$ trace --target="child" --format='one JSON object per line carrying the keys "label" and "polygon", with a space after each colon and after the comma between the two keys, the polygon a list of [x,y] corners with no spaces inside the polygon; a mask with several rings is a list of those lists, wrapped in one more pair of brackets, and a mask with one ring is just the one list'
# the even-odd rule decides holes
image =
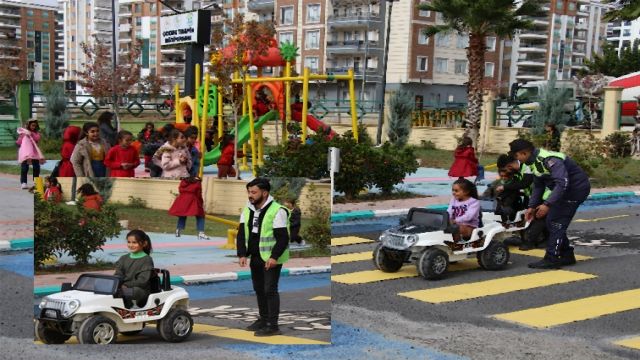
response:
{"label": "child", "polygon": [[229,134],[224,134],[220,144],[221,151],[221,155],[219,160],[217,164],[218,170],[218,178],[222,179],[226,179],[228,177],[236,177],[236,172],[234,166],[234,136]]}
{"label": "child", "polygon": [[159,148],[156,152],[153,159],[154,163],[162,168],[162,177],[167,178],[181,178],[190,176],[188,170],[192,165],[191,157],[186,147],[186,138],[183,133],[176,129],[173,129],[169,135],[166,143]]}
{"label": "child", "polygon": [[464,136],[460,144],[455,150],[454,155],[455,159],[448,173],[448,176],[453,177],[461,177],[478,176],[478,161],[475,155],[475,152],[473,147],[471,138]]}
{"label": "child", "polygon": [[39,177],[40,167],[45,161],[44,157],[37,144],[40,139],[39,126],[37,120],[29,120],[27,124],[26,128],[18,128],[17,132],[19,135],[16,143],[19,147],[18,154],[18,161],[21,165],[21,169],[20,180],[22,189],[28,189],[27,182],[27,178],[30,164],[33,168],[33,179]]}
{"label": "child", "polygon": [[205,142],[206,151],[209,152],[212,150],[214,143],[214,135],[215,131],[213,130],[207,130],[205,135],[205,139],[204,144]]}
{"label": "child", "polygon": [[82,134],[81,138],[76,145],[70,158],[76,177],[107,177],[107,169],[104,164],[104,160],[106,155],[110,149],[110,145],[100,137],[100,130],[98,124],[93,122],[88,122],[83,125]]}
{"label": "child", "polygon": [[195,216],[199,240],[207,240],[211,239],[204,233],[204,218],[205,214],[203,204],[201,179],[197,177],[188,177],[181,180],[179,187],[179,193],[169,210],[169,214],[173,216],[177,216],[178,220],[175,235],[179,238],[186,225],[186,220],[187,216]]}
{"label": "child", "polygon": [[64,130],[63,137],[63,142],[61,150],[61,156],[62,160],[60,161],[58,177],[74,177],[75,173],[70,159],[77,143],[79,137],[81,133],[81,129],[76,126],[69,126]]}
{"label": "child", "polygon": [[154,273],[154,264],[150,255],[152,251],[152,245],[149,237],[143,230],[132,230],[126,235],[129,253],[120,257],[115,264],[116,268],[114,275],[122,279],[121,287],[119,293],[122,297],[126,308],[131,308],[135,300],[138,307],[143,306],[150,293],[150,281]]}
{"label": "child", "polygon": [[138,152],[131,144],[133,140],[133,133],[123,130],[118,133],[117,138],[118,145],[117,145],[110,149],[104,161],[105,166],[110,169],[110,177],[135,177],[135,169],[140,163],[139,155]]}
{"label": "child", "polygon": [[499,168],[498,172],[500,177],[500,180],[496,189],[496,197],[497,203],[496,214],[501,215],[502,222],[505,223],[509,220],[513,220],[517,211],[521,210],[523,206],[521,194],[520,190],[511,186],[516,180],[511,172],[505,168]]}
{"label": "child", "polygon": [[146,151],[148,145],[157,141],[158,134],[155,130],[153,122],[147,122],[144,129],[141,130],[138,135],[138,140],[142,144],[143,148],[144,159],[145,167],[145,171],[150,172],[149,166],[151,163],[151,159],[154,153],[157,148],[150,153]]}
{"label": "child", "polygon": [[85,183],[77,189],[78,194],[82,195],[83,201],[83,205],[85,209],[91,209],[96,211],[100,211],[103,201],[102,197],[98,194],[93,185],[89,183]]}
{"label": "child", "polygon": [[44,201],[51,201],[57,204],[62,201],[62,191],[61,186],[55,177],[45,177],[45,186]]}
{"label": "child", "polygon": [[452,193],[453,197],[450,201],[447,211],[449,214],[450,222],[456,229],[453,234],[454,241],[458,242],[462,239],[470,239],[473,230],[479,226],[480,214],[480,203],[478,199],[477,187],[470,181],[466,179],[460,178],[453,183],[452,188]]}
{"label": "child", "polygon": [[255,103],[253,104],[254,112],[257,118],[265,114],[271,110],[271,104],[266,94],[261,90],[257,92],[256,91],[255,99]]}
{"label": "child", "polygon": [[186,144],[192,160],[192,165],[189,169],[189,176],[194,177],[198,176],[200,164],[200,152],[197,145],[198,132],[198,128],[195,126],[190,126],[183,132],[187,140]]}
{"label": "child", "polygon": [[300,246],[306,245],[305,241],[302,238],[299,234],[301,226],[301,212],[300,208],[296,206],[295,199],[286,199],[283,204],[290,210],[289,222],[290,230],[290,236],[291,242],[296,242]]}
{"label": "child", "polygon": [[99,126],[101,139],[102,138],[108,143],[110,147],[116,145],[116,141],[117,131],[112,125],[112,121],[114,117],[114,113],[109,111],[105,111],[98,117],[97,122]]}

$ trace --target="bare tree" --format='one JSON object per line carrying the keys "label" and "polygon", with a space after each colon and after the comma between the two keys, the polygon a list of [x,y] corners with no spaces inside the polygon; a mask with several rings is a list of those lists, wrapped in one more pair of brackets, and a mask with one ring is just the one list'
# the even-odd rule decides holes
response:
{"label": "bare tree", "polygon": [[[16,88],[19,82],[20,81],[26,79],[25,75],[26,71],[26,63],[23,55],[23,51],[19,49],[7,49],[8,55],[0,59],[0,95],[7,97],[11,97],[15,95]],[[12,59],[10,56],[17,57],[17,59]]]}

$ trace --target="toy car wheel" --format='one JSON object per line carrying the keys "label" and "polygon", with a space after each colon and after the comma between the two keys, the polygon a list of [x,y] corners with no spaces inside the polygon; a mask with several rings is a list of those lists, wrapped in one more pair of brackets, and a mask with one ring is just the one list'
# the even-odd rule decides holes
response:
{"label": "toy car wheel", "polygon": [[159,320],[157,325],[158,331],[164,340],[170,342],[180,342],[186,339],[191,333],[193,329],[193,320],[191,316],[187,311],[179,309],[174,309],[169,311],[163,319]]}
{"label": "toy car wheel", "polygon": [[428,280],[436,280],[443,277],[447,270],[449,262],[447,253],[437,248],[429,248],[422,253],[416,264],[418,272],[421,276]]}
{"label": "toy car wheel", "polygon": [[492,241],[485,250],[477,253],[477,257],[479,265],[484,269],[489,270],[499,270],[503,269],[507,266],[509,259],[510,255],[508,247],[502,242],[496,241]]}
{"label": "toy car wheel", "polygon": [[115,323],[111,320],[103,316],[97,315],[88,318],[82,323],[78,331],[78,339],[81,344],[113,344],[116,340],[118,332]]}
{"label": "toy car wheel", "polygon": [[392,258],[388,255],[382,243],[379,243],[376,247],[373,253],[373,261],[376,268],[384,272],[396,272],[403,266],[403,262]]}
{"label": "toy car wheel", "polygon": [[46,344],[62,344],[66,342],[72,335],[66,335],[54,329],[46,327],[44,323],[36,319],[35,327],[36,339]]}

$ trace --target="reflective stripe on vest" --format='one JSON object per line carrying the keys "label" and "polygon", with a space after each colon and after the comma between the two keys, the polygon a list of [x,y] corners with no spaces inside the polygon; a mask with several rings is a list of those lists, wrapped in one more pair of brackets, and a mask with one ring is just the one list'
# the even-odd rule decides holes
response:
{"label": "reflective stripe on vest", "polygon": [[[259,250],[262,260],[266,262],[271,256],[272,250],[276,243],[273,231],[273,223],[276,215],[281,208],[286,209],[277,202],[273,201],[267,210],[263,218],[260,229]],[[249,238],[251,234],[248,222],[250,217],[250,211],[248,207],[245,207],[243,214],[245,221],[244,227],[245,231],[245,244],[248,250]],[[288,243],[287,248],[279,258],[278,257],[277,264],[282,264],[289,260],[289,254]],[[287,220],[287,232],[289,232],[289,223]]]}
{"label": "reflective stripe on vest", "polygon": [[564,161],[566,157],[566,155],[562,153],[558,152],[549,151],[541,148],[538,155],[534,160],[534,164],[530,165],[531,170],[534,175],[538,177],[545,175],[549,175],[550,173],[549,169],[544,165],[544,160],[549,157],[554,157],[559,158]]}
{"label": "reflective stripe on vest", "polygon": [[[526,164],[522,163],[520,163],[520,167],[518,173],[514,174],[518,177],[519,182],[523,180],[526,172],[529,168]],[[530,186],[522,190],[527,197],[531,196],[533,185],[532,183]]]}

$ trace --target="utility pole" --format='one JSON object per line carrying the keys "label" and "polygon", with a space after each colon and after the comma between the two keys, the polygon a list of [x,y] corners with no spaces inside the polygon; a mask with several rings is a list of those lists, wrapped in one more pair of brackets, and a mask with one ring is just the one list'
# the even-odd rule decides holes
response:
{"label": "utility pole", "polygon": [[387,24],[385,44],[384,57],[384,61],[381,85],[382,85],[381,92],[381,106],[378,120],[378,124],[376,137],[376,141],[377,145],[381,144],[382,136],[382,129],[384,121],[385,105],[386,78],[388,62],[388,57],[390,37],[390,30],[393,2],[399,0],[386,0],[389,4],[389,12],[387,20]]}

